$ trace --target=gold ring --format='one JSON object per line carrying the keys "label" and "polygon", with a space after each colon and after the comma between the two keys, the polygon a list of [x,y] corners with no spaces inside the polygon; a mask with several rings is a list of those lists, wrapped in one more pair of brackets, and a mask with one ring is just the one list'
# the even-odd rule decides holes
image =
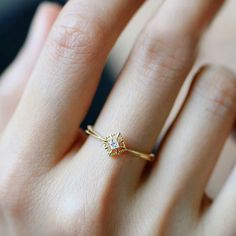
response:
{"label": "gold ring", "polygon": [[126,152],[132,153],[133,154],[138,157],[139,157],[148,161],[152,161],[155,159],[155,155],[153,154],[147,154],[132,150],[126,147],[124,139],[120,132],[118,133],[110,135],[104,138],[98,133],[94,130],[92,126],[87,126],[86,133],[102,141],[107,152],[110,157],[113,157],[118,156],[123,153]]}

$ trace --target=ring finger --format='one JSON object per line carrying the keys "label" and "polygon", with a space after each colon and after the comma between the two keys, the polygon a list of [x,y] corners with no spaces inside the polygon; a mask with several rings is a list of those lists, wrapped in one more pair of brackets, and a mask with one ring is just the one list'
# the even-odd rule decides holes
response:
{"label": "ring finger", "polygon": [[[141,151],[150,152],[155,142],[172,107],[178,93],[194,61],[195,51],[198,41],[204,29],[210,22],[223,1],[219,0],[202,1],[169,0],[164,3],[159,11],[143,31],[135,46],[121,75],[117,83],[96,124],[96,129],[105,136],[114,132],[121,131],[125,137],[133,147],[138,147]],[[90,139],[81,151],[87,153],[91,153],[92,163],[90,158],[82,160],[93,168],[100,166],[103,170],[112,169],[120,170],[120,166],[127,162],[131,162],[126,169],[128,176],[139,177],[145,162],[135,160],[130,158],[122,161],[117,165],[108,158],[101,158],[95,162],[93,157],[93,153],[102,153],[102,156],[106,156],[105,151],[101,151],[100,146],[96,144],[96,140]],[[169,16],[174,16],[177,20]],[[103,172],[109,174],[110,171]],[[132,167],[132,175],[128,174],[131,172]]]}

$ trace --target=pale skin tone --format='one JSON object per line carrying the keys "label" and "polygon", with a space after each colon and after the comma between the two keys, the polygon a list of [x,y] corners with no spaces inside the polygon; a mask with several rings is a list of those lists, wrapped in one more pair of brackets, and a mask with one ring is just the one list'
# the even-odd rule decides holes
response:
{"label": "pale skin tone", "polygon": [[[232,72],[236,73],[236,66],[235,62],[236,58],[236,48],[235,44],[236,40],[236,17],[235,13],[236,5],[236,1],[232,0],[228,0],[207,30],[199,45],[199,51],[193,70],[186,80],[187,84],[191,83],[193,77],[197,70],[204,64],[214,64],[223,66],[229,68]],[[126,28],[117,42],[111,53],[110,60],[110,65],[117,75],[118,74],[128,55],[137,36],[152,14],[156,11],[163,1],[164,0],[149,0],[135,16]],[[235,140],[231,136],[227,141],[227,142],[222,153],[206,190],[211,199],[217,197],[227,178],[230,174],[236,162],[236,149]],[[175,117],[185,99],[185,96],[188,90],[187,85],[182,90],[177,103],[178,105],[173,108],[171,118],[167,123],[168,123]]]}
{"label": "pale skin tone", "polygon": [[[186,100],[173,125],[162,141],[154,163],[149,163],[130,154],[124,154],[118,159],[109,158],[99,141],[91,137],[87,138],[82,130],[78,129],[89,108],[109,52],[128,21],[141,5],[143,0],[105,0],[101,1],[89,0],[70,0],[62,10],[58,6],[46,4],[40,8],[34,22],[29,40],[14,64],[4,73],[0,85],[0,231],[0,235],[70,235],[185,236],[234,236],[236,232],[236,191],[235,184],[236,172],[233,171],[217,198],[213,202],[205,195],[205,190],[222,149],[234,126],[236,115],[236,81],[234,73],[225,67],[213,66],[204,67],[196,74]],[[120,131],[130,147],[144,152],[150,153],[158,138],[180,90],[194,63],[199,42],[205,31],[224,1],[220,0],[166,0],[145,27],[137,40],[112,92],[95,125],[95,129],[105,136]]]}

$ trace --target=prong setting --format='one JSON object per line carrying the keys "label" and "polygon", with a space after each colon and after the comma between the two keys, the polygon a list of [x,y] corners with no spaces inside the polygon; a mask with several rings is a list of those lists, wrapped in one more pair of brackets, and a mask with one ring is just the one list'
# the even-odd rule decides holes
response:
{"label": "prong setting", "polygon": [[149,154],[143,153],[126,147],[123,136],[119,133],[113,134],[108,136],[104,138],[104,137],[94,130],[92,126],[88,126],[86,130],[86,133],[103,142],[105,149],[110,157],[117,157],[121,154],[125,152],[130,153],[147,161],[154,161],[154,159],[155,155],[153,153]]}
{"label": "prong setting", "polygon": [[122,153],[126,151],[126,147],[125,144],[124,139],[120,133],[115,133],[117,134],[113,134],[106,137],[104,142],[104,146],[109,156],[112,157],[118,156]]}

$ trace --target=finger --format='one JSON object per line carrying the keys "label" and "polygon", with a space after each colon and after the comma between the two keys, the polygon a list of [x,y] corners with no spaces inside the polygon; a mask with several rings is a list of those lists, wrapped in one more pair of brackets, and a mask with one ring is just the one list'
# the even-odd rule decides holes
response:
{"label": "finger", "polygon": [[204,221],[209,223],[208,224],[209,229],[210,227],[215,230],[214,232],[216,236],[219,236],[223,234],[226,235],[235,235],[236,233],[235,221],[236,219],[236,212],[235,208],[236,202],[236,193],[235,186],[236,172],[236,168],[235,165],[231,174],[230,174],[218,196],[204,218]]}
{"label": "finger", "polygon": [[157,185],[161,186],[169,191],[169,195],[171,191],[178,192],[182,191],[179,194],[185,201],[187,198],[189,202],[197,211],[201,205],[206,187],[212,172],[215,166],[224,144],[232,129],[236,115],[236,78],[231,72],[226,69],[218,67],[204,67],[197,75],[185,104],[176,121],[167,136],[160,153],[160,160],[158,164],[155,168],[152,176],[150,180],[150,184],[153,192],[157,191]]}
{"label": "finger", "polygon": [[235,156],[236,150],[236,146],[231,134],[224,146],[223,151],[221,154],[213,173],[212,174],[209,182],[208,183],[206,190],[206,195],[210,197],[210,198],[214,200],[218,195],[221,191],[226,181],[234,168],[234,167],[236,163],[236,154]]}
{"label": "finger", "polygon": [[[30,146],[29,153],[32,153],[31,157],[40,156],[39,160],[48,166],[48,163],[54,163],[55,158],[60,158],[64,154],[74,141],[80,123],[83,119],[87,111],[95,91],[97,84],[108,54],[115,41],[129,19],[135,11],[141,4],[143,0],[116,0],[112,1],[80,0],[70,0],[62,11],[53,28],[36,68],[33,73],[31,80],[26,90],[21,103],[4,137],[4,140],[12,140],[15,135],[20,134],[24,129],[24,138],[21,137],[22,142],[17,147]],[[42,155],[40,150],[44,150],[45,155]],[[27,116],[30,112],[31,116]]]}
{"label": "finger", "polygon": [[61,8],[59,5],[51,3],[42,3],[38,9],[32,23],[30,31],[25,44],[15,60],[5,72],[2,76],[0,86],[0,133],[6,125],[13,113],[21,97],[24,90],[25,86],[38,58],[46,39],[49,32]]}
{"label": "finger", "polygon": [[[145,152],[150,153],[153,146],[173,105],[175,99],[192,65],[198,40],[203,30],[213,17],[212,9],[216,10],[223,1],[203,1],[169,0],[164,3],[159,11],[143,31],[110,97],[95,127],[99,133],[106,135],[120,131],[129,142],[132,148]],[[144,161],[137,161],[135,158],[133,165],[127,164],[127,172],[134,174],[134,172],[139,175],[145,163]],[[101,148],[95,140],[91,139],[83,150],[86,152],[97,153]],[[104,158],[101,158],[100,165],[106,163],[104,168],[116,167],[103,150],[102,151]],[[94,161],[88,158],[87,161],[93,165]],[[128,162],[133,160],[127,158]]]}
{"label": "finger", "polygon": [[235,221],[236,219],[235,215],[236,215],[235,207],[236,201],[235,181],[236,177],[236,170],[234,167],[234,170],[226,182],[226,183],[223,189],[219,195],[213,203],[213,204],[208,212],[206,213],[204,218],[202,222],[202,225],[206,225],[206,221],[207,223],[207,227],[208,231],[213,233],[213,234],[217,236],[226,235],[235,235],[236,233]]}

